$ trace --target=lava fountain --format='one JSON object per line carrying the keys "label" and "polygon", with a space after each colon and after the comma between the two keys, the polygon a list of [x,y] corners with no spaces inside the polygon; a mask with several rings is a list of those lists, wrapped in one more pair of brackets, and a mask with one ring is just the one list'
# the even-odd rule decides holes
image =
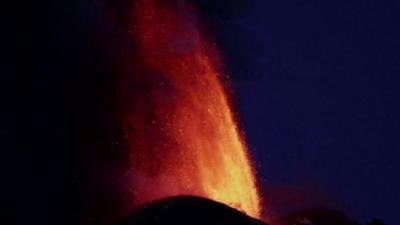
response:
{"label": "lava fountain", "polygon": [[131,22],[131,34],[135,41],[137,56],[130,65],[130,80],[122,90],[128,102],[123,124],[130,155],[130,165],[134,177],[132,187],[135,202],[139,204],[165,197],[184,194],[203,196],[226,204],[243,211],[253,217],[260,217],[260,201],[253,172],[245,145],[240,135],[222,83],[218,60],[218,54],[212,42],[208,40],[200,28],[194,9],[183,1],[157,0],[137,0],[134,4],[133,16]]}

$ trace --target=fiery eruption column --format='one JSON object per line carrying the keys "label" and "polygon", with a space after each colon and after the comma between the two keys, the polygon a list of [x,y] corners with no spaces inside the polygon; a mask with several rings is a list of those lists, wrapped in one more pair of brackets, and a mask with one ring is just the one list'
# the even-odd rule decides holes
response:
{"label": "fiery eruption column", "polygon": [[137,59],[131,66],[132,76],[125,90],[129,105],[124,122],[124,126],[130,151],[131,167],[134,175],[133,190],[135,202],[142,203],[168,196],[184,194],[191,194],[206,197],[224,203],[241,210],[254,217],[259,217],[259,200],[252,168],[247,154],[247,150],[240,136],[225,92],[220,79],[220,73],[218,67],[218,53],[201,32],[194,10],[182,1],[140,0],[135,2],[132,21],[132,33],[137,45]]}

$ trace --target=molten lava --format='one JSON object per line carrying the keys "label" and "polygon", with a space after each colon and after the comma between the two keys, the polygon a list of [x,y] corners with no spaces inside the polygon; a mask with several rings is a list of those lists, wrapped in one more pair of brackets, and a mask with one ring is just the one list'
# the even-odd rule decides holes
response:
{"label": "molten lava", "polygon": [[135,178],[132,184],[135,202],[142,203],[169,196],[187,194],[202,196],[224,203],[241,210],[254,217],[260,217],[259,198],[252,169],[245,145],[239,133],[223,86],[220,80],[222,76],[218,68],[218,55],[215,49],[202,33],[193,9],[182,1],[158,0],[139,0],[135,2],[131,30],[136,43],[137,57],[130,66],[132,71],[130,81],[125,91],[130,104],[125,117],[124,126],[129,147],[132,169]]}

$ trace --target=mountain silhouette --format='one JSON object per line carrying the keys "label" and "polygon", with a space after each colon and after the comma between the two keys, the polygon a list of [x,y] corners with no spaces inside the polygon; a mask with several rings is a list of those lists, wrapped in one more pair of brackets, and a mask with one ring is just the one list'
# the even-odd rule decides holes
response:
{"label": "mountain silhouette", "polygon": [[238,210],[221,203],[205,198],[193,196],[176,196],[159,200],[145,205],[135,211],[130,215],[120,221],[115,225],[201,225],[269,225],[255,218],[253,218]]}

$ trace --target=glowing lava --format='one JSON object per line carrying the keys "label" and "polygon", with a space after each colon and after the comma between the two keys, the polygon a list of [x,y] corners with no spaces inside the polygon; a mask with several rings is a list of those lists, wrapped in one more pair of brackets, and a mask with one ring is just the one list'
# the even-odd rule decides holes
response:
{"label": "glowing lava", "polygon": [[218,57],[215,49],[199,29],[195,11],[182,1],[148,0],[139,0],[135,2],[132,24],[132,33],[137,45],[137,61],[131,65],[132,74],[131,85],[127,87],[131,104],[126,114],[124,124],[131,156],[132,170],[135,177],[133,187],[135,201],[141,203],[164,197],[183,194],[192,194],[210,198],[239,209],[254,217],[260,217],[259,199],[252,168],[246,152],[247,150],[241,138],[220,79],[221,75],[218,68]]}

